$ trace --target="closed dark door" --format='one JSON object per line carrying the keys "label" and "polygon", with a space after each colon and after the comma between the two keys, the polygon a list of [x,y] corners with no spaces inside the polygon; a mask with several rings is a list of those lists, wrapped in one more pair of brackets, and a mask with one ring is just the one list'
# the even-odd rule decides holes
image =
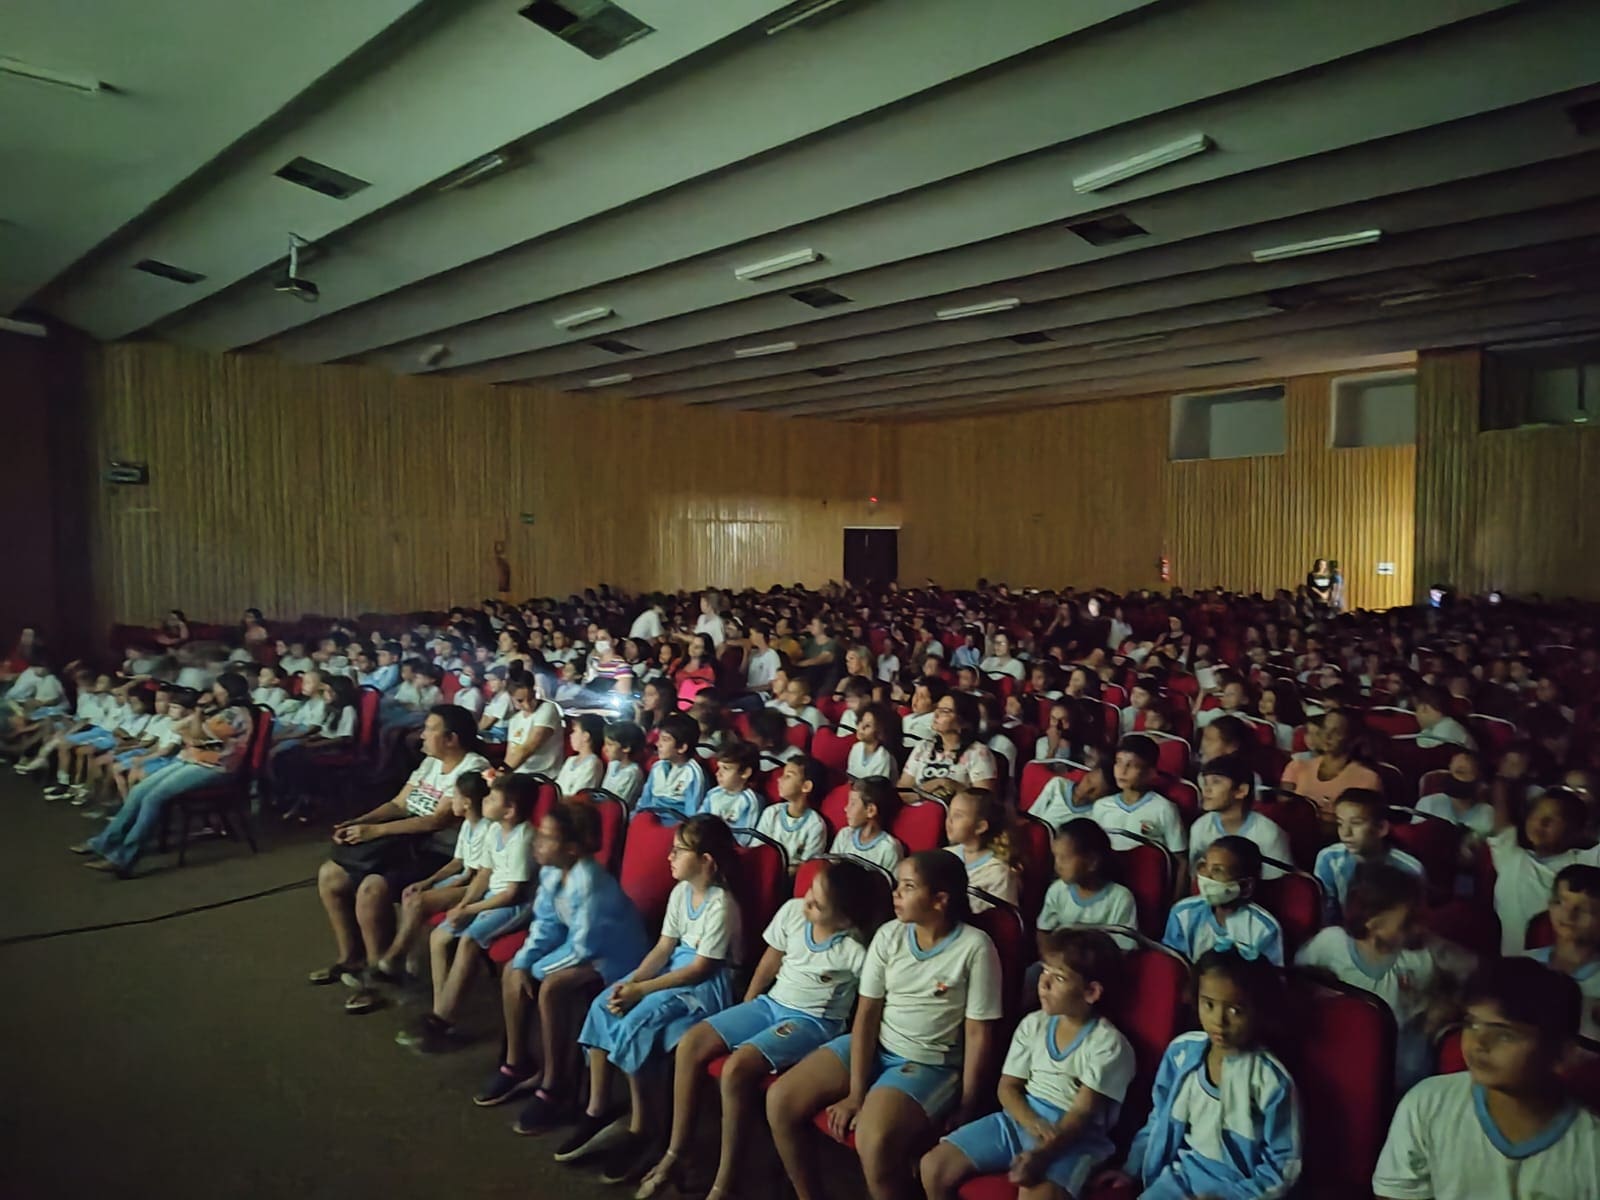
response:
{"label": "closed dark door", "polygon": [[844,577],[847,582],[862,587],[882,586],[898,578],[898,528],[846,528],[844,532]]}

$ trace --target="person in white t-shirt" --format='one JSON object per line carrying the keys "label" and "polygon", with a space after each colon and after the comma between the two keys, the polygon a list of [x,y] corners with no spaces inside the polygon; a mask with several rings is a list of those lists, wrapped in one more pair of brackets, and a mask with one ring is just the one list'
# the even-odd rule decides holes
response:
{"label": "person in white t-shirt", "polygon": [[496,776],[482,804],[484,842],[480,853],[488,862],[477,869],[464,894],[429,937],[433,985],[433,1007],[409,1029],[401,1031],[395,1038],[397,1044],[425,1051],[443,1050],[451,1044],[457,1007],[491,944],[501,936],[526,926],[531,918],[531,882],[535,877],[533,810],[540,791],[537,782],[525,776],[503,773]]}
{"label": "person in white t-shirt", "polygon": [[1557,1072],[1578,1028],[1580,997],[1574,981],[1528,959],[1506,959],[1486,965],[1468,984],[1462,1046],[1469,1070],[1424,1079],[1400,1099],[1374,1173],[1371,1190],[1381,1200],[1519,1200],[1537,1197],[1592,1200],[1600,1196],[1600,1118],[1576,1104]]}
{"label": "person in white t-shirt", "polygon": [[664,630],[661,618],[664,612],[663,605],[652,599],[632,622],[628,636],[634,639],[654,642],[662,637]]}
{"label": "person in white t-shirt", "polygon": [[700,614],[692,632],[707,635],[712,643],[714,653],[719,653],[727,639],[724,623],[719,613],[721,601],[720,595],[714,591],[708,591],[700,598]]}
{"label": "person in white t-shirt", "polygon": [[1012,655],[1012,647],[1009,635],[1004,632],[996,632],[991,639],[992,653],[978,663],[979,670],[986,677],[1001,675],[1008,675],[1019,685],[1023,682],[1025,675],[1024,664]]}
{"label": "person in white t-shirt", "polygon": [[1557,874],[1569,864],[1600,865],[1600,847],[1586,846],[1587,812],[1579,796],[1561,787],[1545,793],[1529,804],[1520,830],[1512,823],[1504,786],[1496,786],[1496,820],[1498,829],[1486,842],[1496,874],[1492,901],[1501,927],[1501,954],[1509,957],[1526,953],[1526,934],[1530,921],[1547,908]]}
{"label": "person in white t-shirt", "polygon": [[1417,746],[1428,748],[1451,744],[1460,746],[1468,750],[1477,750],[1475,741],[1462,724],[1447,714],[1448,694],[1444,689],[1432,686],[1423,686],[1415,692],[1415,714],[1420,730],[1415,739]]}
{"label": "person in white t-shirt", "polygon": [[513,683],[510,690],[515,710],[509,721],[505,765],[507,769],[520,773],[553,774],[563,756],[562,720],[559,707],[552,701],[538,698],[532,683],[524,677]]}
{"label": "person in white t-shirt", "polygon": [[859,716],[855,733],[856,739],[847,756],[846,773],[853,781],[876,777],[894,781],[898,776],[899,768],[894,749],[898,742],[898,718],[893,708],[886,704],[877,703],[868,706]]}
{"label": "person in white t-shirt", "polygon": [[781,656],[770,645],[770,630],[763,622],[751,623],[746,640],[744,670],[746,686],[749,691],[764,697],[771,695],[775,676],[781,665]]}
{"label": "person in white t-shirt", "polygon": [[571,753],[562,763],[556,778],[557,788],[563,797],[570,798],[600,785],[605,773],[605,764],[601,756],[606,738],[605,721],[598,714],[584,713],[575,718],[570,736]]}

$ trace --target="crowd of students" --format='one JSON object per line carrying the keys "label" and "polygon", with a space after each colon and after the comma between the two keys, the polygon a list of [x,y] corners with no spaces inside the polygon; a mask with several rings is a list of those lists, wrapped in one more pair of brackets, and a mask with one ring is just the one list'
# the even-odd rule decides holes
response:
{"label": "crowd of students", "polygon": [[[557,1162],[602,1157],[602,1177],[646,1196],[706,1183],[717,1200],[751,1190],[750,1128],[762,1115],[799,1200],[821,1196],[812,1120],[853,1141],[873,1196],[947,1198],[974,1174],[1003,1174],[1031,1200],[1098,1195],[1272,1197],[1294,1190],[1303,1171],[1303,1098],[1278,1052],[1295,1041],[1284,970],[1371,993],[1394,1013],[1396,1111],[1371,1184],[1378,1197],[1600,1196],[1600,1120],[1573,1100],[1568,1081],[1600,1029],[1600,799],[1596,786],[1600,646],[1589,610],[1480,604],[1335,616],[1303,596],[1025,594],[983,584],[974,592],[828,590],[631,598],[603,588],[563,602],[500,603],[370,630],[335,621],[274,636],[253,609],[232,637],[204,642],[180,613],[130,648],[119,672],[51,671],[45,649],[27,637],[3,672],[4,738],[19,771],[110,824],[73,850],[123,877],[150,843],[169,798],[237,771],[261,710],[274,715],[260,801],[297,820],[320,814],[329,763],[345,764],[361,733],[362,692],[377,693],[366,781],[393,796],[335,827],[318,882],[336,952],[310,982],[348,986],[347,1012],[368,1013],[426,971],[433,1002],[396,1040],[423,1053],[459,1044],[463,1000],[496,947],[517,944],[500,977],[505,1053],[473,1100],[486,1107],[520,1099],[517,1132],[563,1131]],[[1107,1009],[1152,903],[1122,878],[1131,851],[1170,854],[1170,884],[1155,900],[1160,942],[1192,965],[1194,1032],[1178,1036],[1148,1080]],[[601,802],[671,826],[670,895],[656,930],[601,860]],[[772,914],[742,911],[735,880],[743,846],[775,844],[810,883]],[[1009,995],[983,913],[1015,905],[1038,941],[1022,995]],[[693,1162],[694,1130],[712,1065],[723,1102],[719,1161]],[[1321,895],[1321,929],[1287,929],[1272,890],[1291,877]],[[1435,1035],[1459,1024],[1468,1071],[1436,1075]],[[1132,1088],[1149,1116],[1127,1146],[1113,1140]],[[1445,859],[1421,854],[1414,827],[1448,833]],[[749,921],[766,921],[758,962],[742,962]],[[1042,822],[1050,857],[1027,853]]]}

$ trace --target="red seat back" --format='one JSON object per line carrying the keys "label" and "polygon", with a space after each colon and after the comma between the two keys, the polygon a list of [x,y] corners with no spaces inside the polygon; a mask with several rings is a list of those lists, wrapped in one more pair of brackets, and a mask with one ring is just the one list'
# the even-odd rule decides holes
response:
{"label": "red seat back", "polygon": [[1447,769],[1435,769],[1425,772],[1420,778],[1418,784],[1418,798],[1443,793],[1445,787],[1451,776]]}
{"label": "red seat back", "polygon": [[729,726],[738,738],[743,741],[752,741],[750,721],[750,714],[741,710],[734,710],[729,717]]}
{"label": "red seat back", "polygon": [[659,931],[674,883],[668,861],[675,835],[675,826],[664,824],[653,811],[636,814],[629,822],[622,854],[619,882],[643,919],[646,927],[653,935]]}
{"label": "red seat back", "polygon": [[763,933],[785,899],[789,898],[791,888],[786,854],[778,844],[765,836],[751,831],[752,843],[739,849],[737,877],[729,882],[740,905],[741,924],[745,945],[744,963],[754,965],[764,953]]}
{"label": "red seat back", "polygon": [[582,794],[594,805],[600,828],[600,842],[595,858],[608,871],[616,873],[619,868],[628,822],[628,810],[620,799],[608,793],[597,791],[588,791]]}
{"label": "red seat back", "polygon": [[1010,828],[1011,861],[1021,872],[1019,906],[1031,926],[1041,909],[1045,893],[1055,876],[1052,845],[1053,831],[1047,822],[1023,812]]}
{"label": "red seat back", "polygon": [[365,755],[373,748],[378,729],[378,717],[383,697],[378,689],[371,687],[362,687],[358,696],[357,725],[356,739],[358,752]]}
{"label": "red seat back", "polygon": [[1372,1174],[1387,1134],[1394,1101],[1396,1027],[1390,1008],[1373,994],[1354,988],[1325,986],[1296,978],[1291,984],[1289,1001],[1296,1035],[1284,1042],[1285,1063],[1294,1079],[1303,1108],[1304,1178],[1312,1196],[1343,1197],[1370,1195]]}
{"label": "red seat back", "polygon": [[1497,958],[1500,948],[1500,923],[1492,908],[1485,902],[1453,901],[1426,910],[1422,917],[1426,927],[1436,936],[1455,943],[1483,958]]}
{"label": "red seat back", "polygon": [[1467,723],[1470,730],[1483,749],[1493,755],[1500,755],[1516,737],[1516,728],[1513,722],[1488,715],[1475,713],[1468,716]]}
{"label": "red seat back", "polygon": [[452,703],[461,689],[461,684],[458,672],[452,670],[443,672],[439,685],[442,703]]}
{"label": "red seat back", "polygon": [[1285,961],[1292,961],[1294,953],[1322,928],[1323,896],[1321,886],[1313,876],[1305,872],[1297,872],[1272,879],[1264,879],[1258,884],[1255,900],[1278,920],[1283,932]]}
{"label": "red seat back", "polygon": [[1031,809],[1042,791],[1052,779],[1064,775],[1075,780],[1081,777],[1082,772],[1061,761],[1031,761],[1024,764],[1021,772],[1018,795],[1018,808],[1025,812]]}
{"label": "red seat back", "polygon": [[856,741],[853,735],[846,733],[841,733],[829,728],[818,729],[812,738],[811,754],[838,778],[843,778],[846,772],[849,754]]}
{"label": "red seat back", "polygon": [[1099,699],[1119,709],[1127,703],[1128,698],[1126,689],[1120,685],[1113,683],[1107,683],[1102,685]]}
{"label": "red seat back", "polygon": [[270,709],[263,707],[257,707],[252,710],[250,739],[245,756],[246,770],[250,777],[256,778],[264,768],[271,742],[271,733],[274,719],[274,715]]}
{"label": "red seat back", "polygon": [[809,890],[821,868],[828,861],[827,856],[823,856],[807,860],[800,865],[795,875],[792,895],[796,898],[803,898]]}
{"label": "red seat back", "polygon": [[1532,950],[1554,945],[1554,934],[1549,912],[1545,910],[1532,918],[1527,927],[1525,935],[1525,949]]}
{"label": "red seat back", "polygon": [[1113,1135],[1118,1146],[1125,1148],[1149,1115],[1153,1085],[1163,1055],[1173,1039],[1193,1023],[1193,1007],[1187,997],[1190,967],[1179,954],[1154,942],[1144,942],[1122,957],[1122,979],[1103,1003],[1103,1010],[1132,1046],[1137,1066]]}
{"label": "red seat back", "polygon": [[821,815],[834,835],[847,826],[846,809],[849,799],[851,788],[850,783],[842,783],[830,789],[823,799],[819,809]]}
{"label": "red seat back", "polygon": [[1027,924],[1017,907],[997,897],[991,897],[992,907],[972,916],[971,923],[985,932],[994,944],[1000,961],[1005,1028],[1005,1042],[1009,1041],[1011,1029],[1022,1014],[1022,991],[1025,969],[1036,954]]}
{"label": "red seat back", "polygon": [[841,698],[837,698],[831,695],[825,695],[815,700],[815,705],[826,720],[832,724],[836,724],[847,708],[846,702]]}
{"label": "red seat back", "polygon": [[1414,735],[1419,732],[1420,726],[1414,713],[1404,709],[1385,707],[1375,707],[1368,710],[1365,715],[1365,724],[1370,731],[1388,738]]}
{"label": "red seat back", "polygon": [[1157,769],[1160,773],[1176,778],[1182,778],[1187,774],[1191,752],[1191,747],[1187,741],[1170,735],[1154,734],[1146,734],[1156,741],[1158,754]]}
{"label": "red seat back", "polygon": [[769,805],[782,803],[782,798],[779,791],[782,773],[782,768],[775,768],[767,774],[763,787],[763,793]]}
{"label": "red seat back", "polygon": [[1454,882],[1459,869],[1462,828],[1451,821],[1421,813],[1414,809],[1391,808],[1390,840],[1394,846],[1416,858],[1423,865],[1429,887],[1436,896],[1447,897],[1453,893]]}
{"label": "red seat back", "polygon": [[1139,931],[1154,940],[1161,937],[1171,902],[1175,867],[1171,853],[1161,846],[1132,834],[1120,833],[1113,845],[1137,842],[1129,848],[1114,850],[1118,880],[1134,895]]}
{"label": "red seat back", "polygon": [[915,803],[905,803],[896,815],[890,831],[901,843],[909,854],[940,848],[947,844],[945,826],[947,807],[941,800],[928,798]]}
{"label": "red seat back", "polygon": [[1281,827],[1288,838],[1294,865],[1303,870],[1309,870],[1314,866],[1316,855],[1328,840],[1315,805],[1307,798],[1294,795],[1276,794],[1256,801],[1255,810]]}
{"label": "red seat back", "polygon": [[536,773],[533,777],[538,781],[538,790],[530,819],[535,829],[560,799],[560,792],[554,780],[548,776]]}
{"label": "red seat back", "polygon": [[812,727],[808,722],[790,717],[785,736],[785,740],[787,744],[803,751],[809,751],[809,747],[812,737]]}

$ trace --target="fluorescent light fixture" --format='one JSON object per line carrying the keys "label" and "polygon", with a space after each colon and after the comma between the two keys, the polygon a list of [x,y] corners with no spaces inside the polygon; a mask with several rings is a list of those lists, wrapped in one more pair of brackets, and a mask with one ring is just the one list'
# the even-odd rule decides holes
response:
{"label": "fluorescent light fixture", "polygon": [[1022,300],[1013,297],[970,305],[938,310],[935,316],[940,320],[952,320],[1007,311],[1020,307]]}
{"label": "fluorescent light fixture", "polygon": [[0,317],[0,330],[35,337],[45,338],[48,334],[48,330],[44,325],[34,322],[5,317]]}
{"label": "fluorescent light fixture", "polygon": [[746,358],[757,357],[794,351],[799,347],[795,341],[785,341],[751,347],[736,348],[733,355],[738,358]]}
{"label": "fluorescent light fixture", "polygon": [[103,82],[93,77],[63,72],[41,67],[8,57],[0,57],[0,72],[41,82],[66,87],[88,94],[96,94],[103,90]]}
{"label": "fluorescent light fixture", "polygon": [[1073,189],[1080,193],[1092,193],[1134,177],[1206,151],[1214,144],[1206,134],[1197,133],[1073,178]]}
{"label": "fluorescent light fixture", "polygon": [[1255,262],[1267,262],[1372,244],[1380,240],[1383,235],[1381,230],[1371,229],[1352,233],[1337,235],[1301,242],[1287,244],[1253,251],[1252,257]]}
{"label": "fluorescent light fixture", "polygon": [[736,278],[742,281],[748,281],[812,264],[820,260],[822,256],[813,249],[807,248],[767,260],[735,268]]}
{"label": "fluorescent light fixture", "polygon": [[557,327],[564,330],[570,330],[583,325],[606,319],[614,315],[612,309],[608,307],[598,306],[561,316],[555,317],[552,323]]}
{"label": "fluorescent light fixture", "polygon": [[844,2],[844,0],[815,0],[815,2],[804,5],[765,29],[767,35],[775,35],[831,9]]}
{"label": "fluorescent light fixture", "polygon": [[1091,351],[1102,351],[1127,348],[1164,341],[1169,336],[1164,333],[1154,333],[1109,340],[1094,344],[1088,347]]}
{"label": "fluorescent light fixture", "polygon": [[624,372],[600,377],[588,380],[586,386],[593,388],[612,386],[629,382],[634,378],[632,374]]}
{"label": "fluorescent light fixture", "polygon": [[441,193],[472,185],[491,175],[498,173],[509,165],[510,159],[502,152],[492,152],[469,163],[438,185],[436,190]]}

